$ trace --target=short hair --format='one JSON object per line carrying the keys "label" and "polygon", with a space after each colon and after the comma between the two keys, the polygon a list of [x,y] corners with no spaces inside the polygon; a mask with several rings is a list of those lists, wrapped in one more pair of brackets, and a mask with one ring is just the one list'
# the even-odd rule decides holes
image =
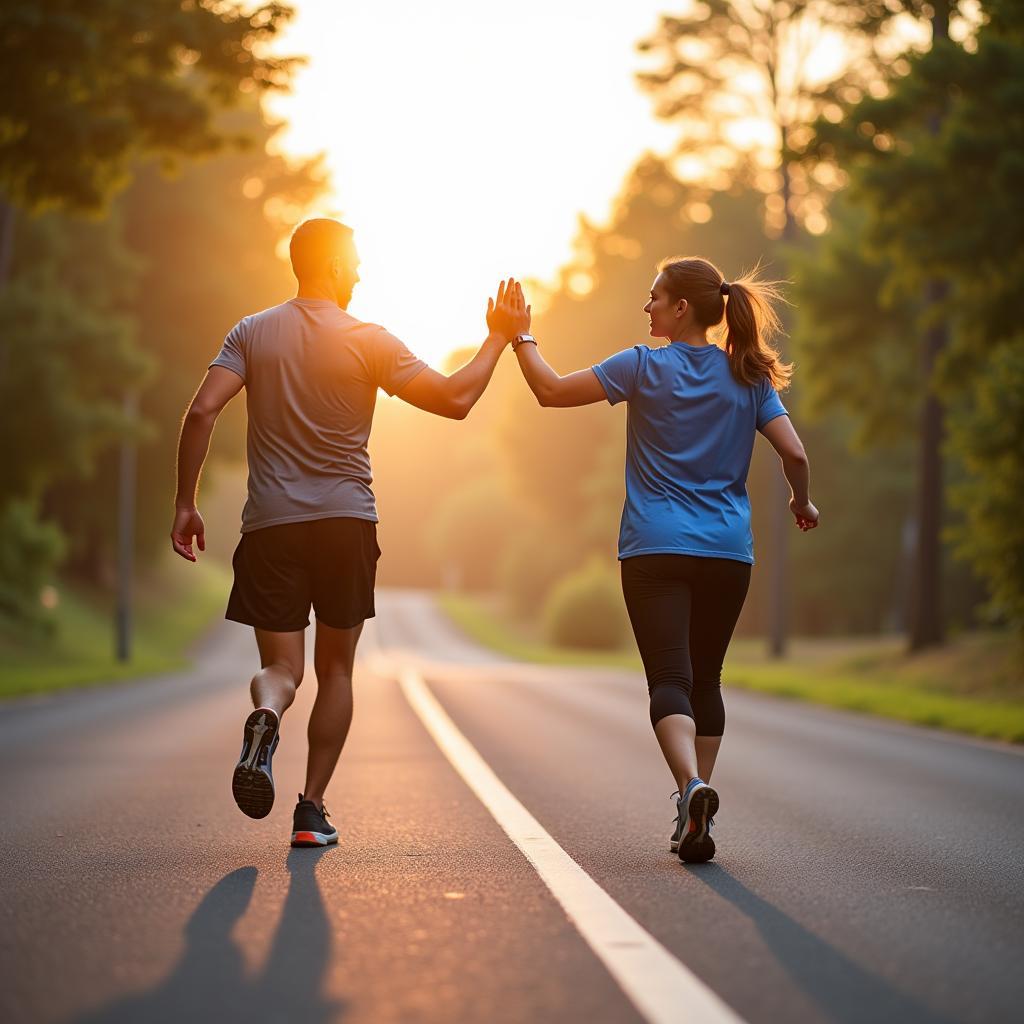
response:
{"label": "short hair", "polygon": [[300,280],[324,274],[328,262],[335,256],[348,257],[352,244],[353,230],[337,220],[326,218],[312,218],[304,221],[296,227],[290,239],[289,253],[294,275]]}

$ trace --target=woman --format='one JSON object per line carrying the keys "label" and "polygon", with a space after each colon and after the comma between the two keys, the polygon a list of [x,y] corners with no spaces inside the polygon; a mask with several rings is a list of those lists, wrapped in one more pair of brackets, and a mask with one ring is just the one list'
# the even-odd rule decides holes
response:
{"label": "woman", "polygon": [[[730,284],[707,259],[675,257],[662,262],[644,310],[650,318],[650,335],[669,341],[663,346],[636,345],[584,370],[560,377],[544,360],[530,334],[520,334],[512,343],[526,381],[542,406],[579,406],[602,401],[628,403],[625,500],[618,547],[625,603],[647,676],[652,726],[678,788],[678,817],[670,848],[686,863],[708,861],[716,850],[709,830],[720,803],[718,794],[709,784],[725,727],[720,683],[722,663],[747,592],[753,555],[746,481],[756,431],[763,433],[777,451],[792,492],[790,508],[802,532],[818,526],[818,509],[810,502],[808,460],[778,394],[789,382],[791,371],[770,343],[779,327],[776,289],[752,274]],[[511,297],[528,332],[531,312],[517,283]]]}

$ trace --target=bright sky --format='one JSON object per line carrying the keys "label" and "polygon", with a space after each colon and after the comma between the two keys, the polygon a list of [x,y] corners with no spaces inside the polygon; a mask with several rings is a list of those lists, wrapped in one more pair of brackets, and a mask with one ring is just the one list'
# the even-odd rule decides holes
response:
{"label": "bright sky", "polygon": [[436,366],[450,350],[483,340],[486,297],[509,274],[549,279],[570,256],[579,213],[603,220],[628,170],[644,149],[669,150],[674,129],[654,120],[648,98],[639,92],[632,79],[642,62],[633,45],[656,26],[659,12],[681,6],[664,0],[520,0],[512,5],[475,0],[382,0],[358,3],[335,0],[295,0],[298,14],[279,51],[309,55],[291,95],[273,99],[270,111],[292,125],[283,138],[284,149],[298,153],[325,151],[336,194],[321,212],[342,216],[354,228],[363,266],[350,311],[360,318],[381,323]]}

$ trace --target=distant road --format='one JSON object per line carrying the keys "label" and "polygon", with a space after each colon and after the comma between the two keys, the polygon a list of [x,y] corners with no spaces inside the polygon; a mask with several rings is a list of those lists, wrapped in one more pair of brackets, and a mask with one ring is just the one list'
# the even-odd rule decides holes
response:
{"label": "distant road", "polygon": [[0,1021],[15,1022],[473,1022],[599,1022],[744,1020],[750,1022],[889,1022],[1018,1021],[1024,1004],[1024,757],[1019,750],[743,693],[728,693],[728,730],[715,783],[722,796],[716,862],[684,868],[668,850],[674,789],[649,730],[644,682],[636,673],[528,666],[502,660],[459,636],[420,592],[380,593],[377,619],[367,628],[357,669],[357,721],[326,803],[342,835],[338,849],[289,850],[290,812],[303,775],[304,724],[315,686],[311,671],[285,721],[275,767],[279,801],[269,818],[253,823],[235,809],[228,786],[256,657],[247,630],[226,624],[211,637],[193,672],[0,707]]}

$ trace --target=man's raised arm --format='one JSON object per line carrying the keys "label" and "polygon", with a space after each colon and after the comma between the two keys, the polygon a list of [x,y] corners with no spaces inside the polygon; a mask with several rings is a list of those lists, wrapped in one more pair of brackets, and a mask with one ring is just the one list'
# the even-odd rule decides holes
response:
{"label": "man's raised arm", "polygon": [[419,373],[396,394],[400,399],[425,411],[452,419],[464,419],[486,389],[503,350],[515,336],[528,328],[530,322],[512,301],[515,293],[514,278],[501,283],[495,299],[488,299],[487,316],[488,334],[476,355],[465,365],[447,377],[428,367]]}

